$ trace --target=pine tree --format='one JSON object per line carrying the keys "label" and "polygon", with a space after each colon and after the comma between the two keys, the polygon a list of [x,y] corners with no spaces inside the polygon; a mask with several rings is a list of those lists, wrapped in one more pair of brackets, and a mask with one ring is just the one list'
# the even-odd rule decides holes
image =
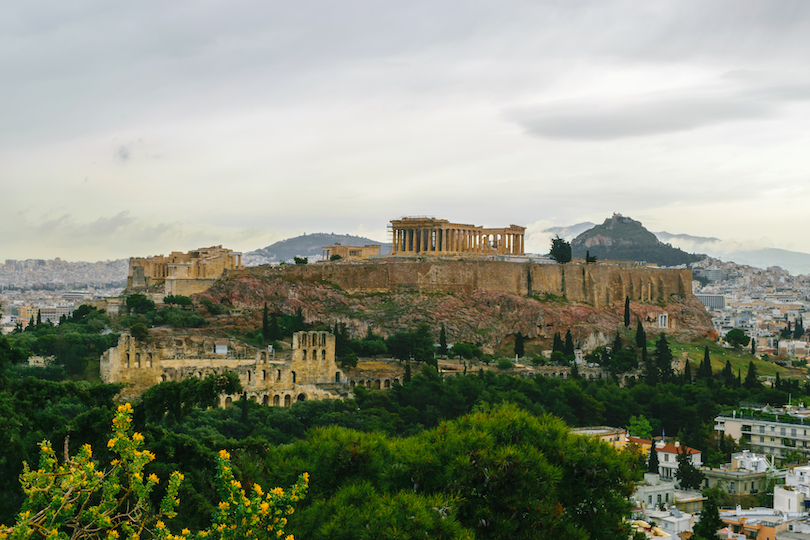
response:
{"label": "pine tree", "polygon": [[714,496],[709,496],[704,503],[703,509],[700,514],[700,520],[693,526],[693,538],[698,538],[702,540],[719,540],[718,530],[724,526],[724,523],[720,520],[717,502]]}
{"label": "pine tree", "polygon": [[665,336],[662,332],[656,344],[655,356],[656,364],[661,381],[665,383],[669,381],[673,374],[672,365],[672,354]]}
{"label": "pine tree", "polygon": [[626,296],[624,311],[624,326],[629,329],[630,321],[630,303],[629,296]]}
{"label": "pine tree", "polygon": [[745,388],[752,389],[760,387],[760,382],[759,384],[756,368],[752,360],[749,364],[748,372],[744,384]]}
{"label": "pine tree", "polygon": [[522,358],[525,354],[524,345],[524,339],[521,333],[519,331],[515,337],[514,353],[518,358]]}
{"label": "pine tree", "polygon": [[636,339],[635,338],[637,348],[640,349],[646,344],[646,334],[644,329],[639,317],[637,324]]}
{"label": "pine tree", "polygon": [[443,323],[441,326],[439,340],[439,353],[442,355],[447,355],[448,350],[447,343],[445,326]]}

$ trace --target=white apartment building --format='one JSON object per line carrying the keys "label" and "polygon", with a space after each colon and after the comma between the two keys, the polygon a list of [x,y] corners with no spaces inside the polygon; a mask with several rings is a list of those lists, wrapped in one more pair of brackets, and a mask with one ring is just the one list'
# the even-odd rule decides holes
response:
{"label": "white apartment building", "polygon": [[810,419],[806,420],[800,417],[785,414],[769,417],[759,417],[737,414],[736,410],[731,416],[723,415],[716,417],[714,429],[732,437],[737,442],[743,441],[749,444],[753,452],[772,456],[780,460],[793,450],[800,451],[806,458],[810,453]]}

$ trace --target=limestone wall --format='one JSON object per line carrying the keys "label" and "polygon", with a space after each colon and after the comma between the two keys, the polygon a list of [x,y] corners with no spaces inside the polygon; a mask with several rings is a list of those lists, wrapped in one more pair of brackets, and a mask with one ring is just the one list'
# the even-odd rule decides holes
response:
{"label": "limestone wall", "polygon": [[[299,332],[293,335],[293,350],[275,354],[227,339],[218,339],[200,336],[177,336],[153,337],[145,341],[136,340],[128,334],[122,334],[117,347],[108,350],[102,355],[100,368],[101,378],[105,383],[127,383],[131,385],[122,391],[121,398],[128,400],[135,399],[151,386],[166,381],[177,381],[192,377],[200,378],[230,371],[237,374],[248,398],[266,405],[288,406],[295,401],[336,397],[349,391],[348,380],[335,362],[334,351],[335,336],[327,332]],[[227,406],[241,396],[222,396],[221,404]]]}
{"label": "limestone wall", "polygon": [[346,264],[328,263],[270,268],[265,267],[249,268],[229,272],[229,276],[238,273],[259,275],[268,273],[308,280],[333,283],[349,293],[391,292],[410,291],[416,292],[469,293],[477,289],[506,292],[521,295],[556,295],[574,302],[589,303],[597,308],[624,301],[627,296],[633,301],[668,301],[671,295],[691,296],[691,271],[687,269],[631,268],[612,266],[565,264],[542,264],[488,260],[382,260]]}

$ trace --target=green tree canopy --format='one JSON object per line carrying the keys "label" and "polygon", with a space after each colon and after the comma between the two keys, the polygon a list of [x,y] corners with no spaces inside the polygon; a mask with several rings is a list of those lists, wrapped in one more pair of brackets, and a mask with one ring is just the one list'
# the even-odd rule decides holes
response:
{"label": "green tree canopy", "polygon": [[738,328],[735,328],[730,331],[724,336],[724,340],[731,345],[736,349],[740,349],[740,348],[749,344],[751,338],[745,334],[743,330]]}
{"label": "green tree canopy", "polygon": [[571,261],[572,255],[570,243],[567,242],[557,236],[552,240],[549,256],[558,263],[567,263]]}

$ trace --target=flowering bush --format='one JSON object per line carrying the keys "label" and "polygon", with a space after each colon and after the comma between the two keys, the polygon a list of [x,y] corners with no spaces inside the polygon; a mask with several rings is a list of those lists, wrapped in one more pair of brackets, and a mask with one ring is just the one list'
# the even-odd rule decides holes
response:
{"label": "flowering bush", "polygon": [[[288,492],[276,487],[265,494],[258,484],[253,484],[252,493],[249,497],[233,475],[228,452],[222,449],[217,458],[217,484],[222,498],[210,527],[194,533],[184,528],[178,536],[171,533],[164,520],[174,518],[179,501],[177,494],[184,477],[178,470],[169,475],[167,491],[156,511],[151,508],[149,496],[160,480],[154,473],[144,477],[144,466],[156,458],[151,452],[141,449],[144,439],[140,433],[130,433],[132,408],[128,403],[118,407],[112,424],[113,434],[106,446],[118,456],[106,471],[98,470],[90,445],[84,445],[74,457],[65,456],[64,463],[60,464],[50,443],[44,440],[40,445],[40,462],[38,470],[30,470],[26,462],[20,478],[26,499],[13,527],[0,526],[0,540],[26,540],[35,536],[49,540],[85,539],[108,540],[153,538],[157,540],[238,539],[274,540],[285,537],[286,516],[293,513],[293,504],[304,497],[308,486],[308,476],[305,472]],[[293,540],[291,534],[284,540]]]}

